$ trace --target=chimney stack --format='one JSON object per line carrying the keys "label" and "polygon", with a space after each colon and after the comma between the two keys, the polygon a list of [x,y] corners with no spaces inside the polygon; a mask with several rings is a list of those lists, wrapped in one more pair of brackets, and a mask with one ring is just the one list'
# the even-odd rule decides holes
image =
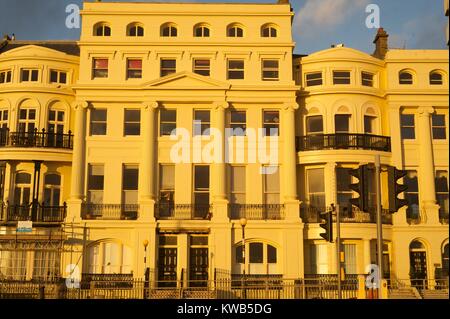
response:
{"label": "chimney stack", "polygon": [[383,28],[379,28],[377,32],[376,36],[373,42],[374,44],[375,42],[375,50],[373,54],[372,55],[377,58],[382,59],[384,59],[386,54],[388,51],[388,39],[389,35],[387,33]]}
{"label": "chimney stack", "polygon": [[290,1],[288,0],[278,0],[277,3],[278,4],[290,4]]}

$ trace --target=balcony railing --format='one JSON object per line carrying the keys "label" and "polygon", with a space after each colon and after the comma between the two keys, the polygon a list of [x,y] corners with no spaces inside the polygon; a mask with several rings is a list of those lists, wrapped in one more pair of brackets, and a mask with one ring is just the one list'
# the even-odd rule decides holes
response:
{"label": "balcony railing", "polygon": [[328,149],[358,149],[391,152],[391,146],[390,137],[367,134],[339,133],[334,134],[318,134],[296,137],[296,150],[299,151],[327,150]]}
{"label": "balcony railing", "polygon": [[38,223],[62,223],[66,216],[67,207],[65,202],[62,206],[47,206],[44,204],[38,204],[40,203],[32,204],[33,203],[19,205],[6,203],[2,205],[1,213],[1,220],[5,222],[30,221]]}
{"label": "balcony railing", "polygon": [[236,219],[245,218],[251,220],[281,220],[285,218],[284,211],[284,204],[230,204],[230,214],[231,219]]}
{"label": "balcony railing", "polygon": [[138,204],[101,204],[85,203],[82,207],[82,219],[93,220],[135,220],[138,218],[139,206]]}
{"label": "balcony railing", "polygon": [[193,204],[178,204],[167,202],[163,203],[158,203],[155,208],[155,214],[157,219],[176,220],[187,220],[198,219],[203,220],[210,219],[212,215],[212,205],[208,204],[199,204],[201,203]]}
{"label": "balcony railing", "polygon": [[73,149],[73,135],[70,131],[66,134],[50,132],[46,132],[44,128],[42,131],[35,130],[31,132],[10,132],[8,128],[2,128],[0,131],[0,147],[5,147],[46,148],[50,148]]}
{"label": "balcony railing", "polygon": [[[367,212],[360,211],[357,207],[352,207],[351,211],[345,208],[340,208],[340,223],[376,223],[376,209],[372,208]],[[331,211],[331,208],[323,208],[310,206],[304,205],[306,206],[301,207],[301,217],[304,223],[321,223],[322,219],[320,215],[321,212]],[[382,224],[392,225],[392,214],[389,213],[387,209],[382,209]],[[335,217],[333,217],[333,221],[335,221]]]}

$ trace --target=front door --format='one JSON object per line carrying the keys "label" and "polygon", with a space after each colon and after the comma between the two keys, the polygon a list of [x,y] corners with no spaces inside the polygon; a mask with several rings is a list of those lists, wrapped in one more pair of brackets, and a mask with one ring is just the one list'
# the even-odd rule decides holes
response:
{"label": "front door", "polygon": [[177,283],[177,248],[159,248],[158,263],[158,287],[176,287]]}
{"label": "front door", "polygon": [[208,248],[190,248],[190,256],[189,279],[191,287],[206,287],[208,278]]}
{"label": "front door", "polygon": [[410,273],[411,285],[419,289],[426,289],[427,270],[426,251],[410,251]]}

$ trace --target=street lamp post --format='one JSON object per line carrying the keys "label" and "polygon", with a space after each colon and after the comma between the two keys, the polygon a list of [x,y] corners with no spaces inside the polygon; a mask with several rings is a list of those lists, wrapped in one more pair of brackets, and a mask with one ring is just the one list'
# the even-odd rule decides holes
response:
{"label": "street lamp post", "polygon": [[144,299],[147,299],[147,295],[149,284],[149,270],[147,267],[147,247],[149,243],[148,239],[143,241],[144,251],[144,292]]}
{"label": "street lamp post", "polygon": [[245,240],[245,227],[247,223],[247,219],[244,217],[240,219],[240,223],[242,230],[242,249],[243,269],[243,274],[242,278],[243,282],[242,284],[243,290],[243,296],[244,300],[246,297],[245,282],[245,278],[246,272],[245,274],[246,260]]}

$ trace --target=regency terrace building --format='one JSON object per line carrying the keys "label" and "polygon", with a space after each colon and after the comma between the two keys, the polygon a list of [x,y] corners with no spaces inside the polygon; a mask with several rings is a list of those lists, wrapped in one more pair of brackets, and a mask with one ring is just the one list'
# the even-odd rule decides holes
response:
{"label": "regency terrace building", "polygon": [[[375,210],[360,211],[347,202],[357,194],[351,191],[349,169],[374,162],[375,155],[380,155],[382,167],[392,166],[409,171],[406,177],[408,206],[393,214],[387,213],[387,177],[382,174],[383,236],[383,258],[385,277],[401,279],[431,279],[448,277],[448,52],[444,50],[396,50],[387,48],[387,33],[381,29],[377,33],[373,55],[339,45],[307,56],[293,55],[292,23],[293,13],[287,0],[271,4],[91,3],[85,2],[81,13],[83,22],[79,42],[4,40],[0,45],[0,195],[3,202],[0,223],[0,280],[51,280],[69,276],[70,269],[83,278],[113,274],[142,278],[146,272],[169,287],[179,280],[211,280],[242,275],[293,279],[336,273],[335,244],[322,240],[319,214],[335,203],[340,210],[345,274],[365,274],[367,266],[377,262]],[[218,141],[214,160],[193,157],[206,149],[212,140]],[[188,161],[174,162],[173,149],[181,146],[190,153]],[[262,148],[272,156],[251,156]],[[191,138],[180,142],[181,128]],[[32,227],[31,232],[20,232],[19,227]],[[226,136],[226,127],[236,129]],[[371,198],[376,189],[370,186]]]}

